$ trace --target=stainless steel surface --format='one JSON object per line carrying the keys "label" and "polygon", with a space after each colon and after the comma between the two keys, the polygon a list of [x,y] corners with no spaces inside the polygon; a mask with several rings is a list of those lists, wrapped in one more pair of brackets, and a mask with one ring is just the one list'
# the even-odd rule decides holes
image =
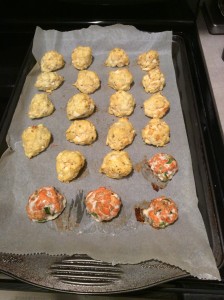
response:
{"label": "stainless steel surface", "polygon": [[222,15],[224,16],[224,0],[218,0],[218,6]]}
{"label": "stainless steel surface", "polygon": [[202,3],[202,7],[203,15],[205,19],[207,26],[208,29],[210,33],[215,35],[224,34],[224,24],[223,5],[223,1],[219,1],[221,2],[218,4],[218,0],[204,0]]}
{"label": "stainless steel surface", "polygon": [[197,20],[197,26],[199,35],[199,39],[201,44],[201,49],[204,56],[205,65],[207,66],[207,70],[208,76],[210,80],[211,90],[213,92],[214,100],[216,105],[217,113],[222,130],[224,133],[224,89],[223,85],[224,81],[224,63],[222,59],[222,56],[224,44],[224,35],[214,35],[210,34],[208,30],[204,19],[202,14],[200,13]]}

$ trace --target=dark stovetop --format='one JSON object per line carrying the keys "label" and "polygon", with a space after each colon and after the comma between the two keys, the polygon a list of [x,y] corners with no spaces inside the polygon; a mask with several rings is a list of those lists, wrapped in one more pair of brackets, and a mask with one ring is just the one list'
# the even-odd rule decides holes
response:
{"label": "dark stovetop", "polygon": [[18,76],[21,67],[31,42],[33,33],[31,32],[4,32],[0,31],[0,38],[3,42],[3,46],[0,50],[1,63],[0,72],[0,93],[1,97],[0,106],[0,116],[2,117],[4,112],[6,108],[9,103],[10,96],[15,86],[16,80]]}
{"label": "dark stovetop", "polygon": [[[102,10],[97,10],[95,6],[88,5],[88,11],[84,12],[85,5],[76,5],[76,9],[69,9],[72,5],[72,1],[67,1],[66,9],[60,6],[63,3],[59,1],[54,2],[48,1],[49,5],[47,5],[45,10],[34,9],[29,2],[20,15],[21,9],[19,1],[10,13],[10,6],[4,8],[6,13],[3,17],[3,11],[0,12],[1,18],[0,25],[0,39],[2,42],[0,49],[0,91],[1,98],[0,105],[0,121],[4,119],[4,113],[9,105],[10,97],[16,84],[20,68],[31,45],[36,25],[42,27],[43,29],[54,28],[61,30],[70,30],[78,21],[86,25],[85,20],[103,20],[107,19],[112,20],[112,16],[116,16],[115,22],[122,22],[123,15],[126,15],[127,23],[133,24],[138,24],[139,20],[136,16],[141,15],[141,20],[145,20],[146,27],[151,31],[170,30],[188,31],[194,29],[194,19],[190,10],[184,5],[185,1],[173,1],[175,9],[163,1],[163,9],[159,10],[155,9],[153,14],[151,9],[144,4],[138,6],[134,14],[127,10],[125,6],[115,6],[109,9],[106,4]],[[152,297],[156,299],[224,299],[224,269],[220,269],[223,282],[201,281],[191,278],[177,280],[137,293],[140,296]],[[16,280],[0,280],[0,290],[16,290],[43,291],[43,290],[29,285]],[[50,11],[50,5],[55,4],[54,14]],[[38,6],[42,3],[38,1]],[[32,10],[32,15],[28,14]],[[84,14],[84,18],[79,17]]]}

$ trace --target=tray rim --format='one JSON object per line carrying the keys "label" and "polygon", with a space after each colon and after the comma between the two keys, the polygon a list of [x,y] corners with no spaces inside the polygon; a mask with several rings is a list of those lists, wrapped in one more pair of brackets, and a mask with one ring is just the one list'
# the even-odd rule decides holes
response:
{"label": "tray rim", "polygon": [[[11,111],[15,108],[18,101],[18,98],[16,102],[15,100],[20,94],[22,88],[25,77],[24,78],[26,72],[24,70],[29,68],[30,67],[29,62],[31,65],[30,58],[32,61],[32,45],[31,45],[23,64],[20,78],[23,78],[23,80],[18,80],[16,84],[16,87],[10,101],[14,99],[11,104],[8,111],[3,119],[2,124],[4,120],[7,120],[7,118]],[[120,291],[110,291],[110,293],[120,293],[134,291],[144,289],[148,287],[154,286],[158,284],[173,280],[180,278],[187,277],[190,275],[184,271],[180,270],[182,271],[180,275],[162,280],[158,283],[153,284],[144,286],[134,289],[132,288],[128,290]],[[22,278],[17,276],[15,272],[8,272],[3,266],[7,260],[8,259],[3,260],[1,256],[0,259],[0,268],[2,272],[6,274],[33,285],[49,289],[57,290],[57,291],[62,291],[62,290],[58,290],[54,288],[52,288],[40,285],[30,281],[28,281]],[[186,53],[185,45],[185,41],[181,33],[177,33],[179,34],[174,35],[174,37],[178,37],[180,42],[184,43],[184,50]],[[3,135],[2,133],[5,129],[6,131],[7,124],[4,124],[4,125],[0,131],[0,140],[2,146]],[[16,261],[18,256],[22,256],[24,255],[11,254],[7,254],[10,258],[11,259]],[[218,267],[222,266],[223,260],[219,265]],[[72,292],[74,291],[63,290],[64,291],[68,292]],[[109,294],[106,292],[107,293],[101,292],[99,293],[102,294]],[[89,294],[89,292],[85,293],[85,292],[82,294]],[[222,253],[222,261],[223,259],[223,251]],[[14,103],[15,107],[12,107]],[[41,254],[45,256],[47,255],[45,254]],[[10,120],[9,124],[11,122],[11,118]],[[90,294],[95,294],[94,292]],[[221,245],[222,241],[220,241]],[[95,293],[98,294],[99,292]]]}

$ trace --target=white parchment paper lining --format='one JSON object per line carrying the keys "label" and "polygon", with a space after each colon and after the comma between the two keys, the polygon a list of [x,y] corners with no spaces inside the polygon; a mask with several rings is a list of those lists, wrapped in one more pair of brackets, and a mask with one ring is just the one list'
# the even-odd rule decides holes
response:
{"label": "white parchment paper lining", "polygon": [[[86,253],[93,258],[115,263],[138,263],[146,260],[155,259],[177,266],[195,276],[208,279],[221,279],[209,243],[201,215],[198,208],[190,154],[175,76],[171,52],[172,32],[150,33],[142,32],[131,26],[117,25],[102,27],[95,25],[86,29],[64,32],[53,30],[45,31],[37,27],[33,45],[33,54],[38,62],[46,51],[54,49],[63,54],[67,65],[57,72],[65,77],[65,83],[49,96],[56,108],[55,112],[49,117],[38,120],[29,120],[27,113],[29,104],[34,94],[39,92],[33,87],[40,70],[37,63],[28,75],[7,136],[8,143],[13,150],[6,150],[0,162],[1,179],[0,184],[1,195],[0,200],[1,240],[0,251],[21,254],[33,253],[64,254]],[[110,68],[104,66],[104,62],[110,50],[115,47],[121,47],[127,51],[131,62],[129,68],[134,77],[134,84],[130,91],[136,99],[136,109],[129,119],[135,128],[137,135],[132,145],[125,149],[131,157],[135,170],[130,177],[119,180],[113,180],[98,172],[104,156],[111,150],[105,144],[108,127],[118,119],[107,113],[110,95],[115,92],[106,85]],[[66,116],[66,105],[69,98],[79,91],[71,85],[76,81],[78,72],[71,64],[71,52],[77,45],[87,45],[93,48],[94,61],[89,69],[97,72],[101,80],[101,88],[92,95],[98,110],[89,118],[96,126],[98,133],[98,139],[92,146],[78,146],[65,140],[65,132],[71,123]],[[150,95],[146,94],[141,84],[141,80],[144,73],[137,64],[136,60],[139,54],[152,48],[159,52],[161,69],[166,78],[166,86],[162,92],[170,101],[171,109],[164,119],[169,125],[171,132],[171,142],[162,149],[143,144],[141,137],[141,130],[149,120],[143,113],[142,104]],[[53,185],[66,196],[68,203],[66,210],[57,220],[43,224],[31,222],[26,216],[25,207],[29,196],[37,187]],[[134,214],[134,205],[145,200],[150,200],[161,195],[173,198],[179,208],[179,220],[173,225],[163,230],[156,230],[149,226],[136,222]],[[84,211],[83,198],[87,192],[100,186],[106,186],[120,195],[123,205],[121,213],[117,219],[105,224],[94,222]],[[151,187],[138,170],[139,165],[145,157],[150,157],[161,150],[173,155],[179,163],[179,171],[165,189],[157,193]],[[73,149],[81,151],[87,159],[87,167],[79,178],[66,185],[58,181],[55,166],[55,159],[58,153],[65,149]],[[46,151],[31,159],[25,157],[21,143],[21,132],[28,126],[41,123],[48,127],[53,135],[53,141]]]}

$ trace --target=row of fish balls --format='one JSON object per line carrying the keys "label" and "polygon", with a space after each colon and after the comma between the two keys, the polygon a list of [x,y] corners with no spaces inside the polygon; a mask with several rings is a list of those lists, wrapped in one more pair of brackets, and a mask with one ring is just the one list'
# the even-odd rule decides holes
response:
{"label": "row of fish balls", "polygon": [[[147,125],[148,130],[144,129],[143,133],[142,133],[144,141],[147,143],[159,146],[164,142],[153,142],[154,139],[149,137],[154,135],[152,131],[159,131],[155,129],[159,124],[161,128],[165,128],[166,133],[170,133],[164,121],[157,120],[160,118],[166,113],[169,108],[169,101],[159,93],[152,96],[144,102],[144,110],[146,115],[154,118],[155,119],[150,121],[152,125]],[[92,98],[86,94],[79,93],[70,98],[67,104],[67,115],[70,120],[83,118],[89,116],[94,112],[95,104]],[[135,104],[133,96],[129,93],[123,91],[119,91],[111,96],[108,112],[120,117],[125,115],[129,115],[133,110]],[[51,114],[54,110],[54,105],[46,94],[36,94],[33,98],[30,105],[28,114],[31,119],[45,117]],[[93,134],[89,142],[84,140],[79,142],[82,144],[90,144],[95,141],[96,137],[95,129],[89,123],[79,127],[83,122],[76,121],[70,128],[68,131],[73,132],[79,138],[82,130],[83,133],[90,130]],[[134,132],[133,128],[126,130],[125,122],[129,124],[125,118],[116,126],[112,127],[111,131],[115,137],[117,136],[116,132],[121,128],[120,132],[123,132],[122,136],[118,137],[120,139],[125,139],[126,132],[131,138]],[[111,147],[112,149],[119,150],[123,148],[129,144],[124,143],[124,147],[119,149],[115,147]],[[74,128],[80,129],[80,135]],[[117,128],[117,130],[113,128]],[[148,132],[150,131],[148,136]],[[151,140],[151,142],[147,141]]]}
{"label": "row of fish balls", "polygon": [[[129,91],[134,83],[134,79],[132,74],[129,69],[125,68],[121,68],[114,71],[109,71],[108,82],[108,86],[115,90],[120,91]],[[93,71],[89,70],[83,70],[78,72],[77,81],[73,84],[81,93],[91,94],[100,88],[101,82],[99,77],[97,73]],[[147,73],[149,74],[144,75],[142,80],[142,84],[144,88],[147,93],[155,93],[160,91],[164,88],[165,84],[165,78],[163,74],[158,67],[151,70]],[[37,82],[36,87],[40,88]]]}
{"label": "row of fish balls", "polygon": [[[152,119],[142,131],[142,136],[145,143],[157,146],[164,146],[169,140],[170,131],[168,124],[164,121],[160,120],[168,111],[170,107],[169,101],[158,91],[162,90],[165,84],[165,78],[159,67],[159,59],[158,52],[152,50],[139,56],[138,63],[142,69],[149,72],[143,76],[142,84],[146,92],[156,93],[143,103],[145,115]],[[149,202],[142,203],[135,208],[135,213],[137,221],[148,223],[155,228],[164,228],[173,223],[178,219],[178,209],[175,203],[172,199],[163,196],[154,199]],[[165,153],[157,153],[149,160],[145,162],[142,171],[144,177],[149,181],[157,192],[160,188],[164,188],[178,170],[178,166],[176,161],[173,156]],[[99,221],[98,219],[102,220],[102,217],[97,214],[98,210],[95,209],[96,204],[94,201],[94,208],[91,203],[87,205],[87,209]]]}
{"label": "row of fish balls", "polygon": [[[22,140],[25,154],[28,158],[32,158],[45,150],[49,146],[51,139],[51,134],[47,127],[42,124],[34,126],[30,126],[25,129],[22,134]],[[135,130],[131,122],[126,118],[119,118],[119,120],[115,122],[110,126],[106,139],[106,144],[113,150],[117,151],[122,150],[132,143],[136,134]],[[67,140],[78,145],[90,145],[97,139],[97,132],[93,123],[88,120],[74,120],[65,133],[65,135]],[[164,146],[169,140],[169,126],[163,121],[159,119],[152,119],[142,130],[142,137],[145,143],[154,145],[158,147]]]}
{"label": "row of fish balls", "polygon": [[[72,63],[75,68],[79,70],[84,70],[88,68],[92,64],[93,58],[92,51],[91,47],[85,46],[77,46],[73,51],[71,57]],[[41,59],[40,63],[41,71],[44,72],[50,72],[55,71],[64,67],[65,63],[63,56],[58,52],[54,50],[50,50],[45,53]],[[105,66],[110,67],[122,67],[130,65],[130,60],[128,55],[124,49],[118,48],[113,48],[109,53],[107,58],[105,62]],[[138,56],[137,62],[139,66],[140,66],[142,70],[149,71],[159,66],[159,56],[157,51],[153,50],[149,50],[148,52],[143,53]]]}
{"label": "row of fish balls", "polygon": [[[145,143],[157,146],[163,146],[170,141],[170,130],[168,124],[161,119],[170,110],[170,104],[166,97],[165,97],[159,92],[163,90],[165,83],[165,75],[160,71],[159,64],[159,56],[157,51],[151,50],[139,56],[138,62],[141,66],[142,70],[148,72],[143,77],[142,84],[146,92],[153,94],[149,99],[144,102],[144,111],[146,116],[152,118],[142,131],[142,136]],[[178,210],[174,201],[166,196],[162,196],[152,200],[150,203],[144,202],[134,208],[137,221],[144,222],[144,223],[148,222],[155,228],[164,228],[177,220],[178,216]],[[142,173],[145,179],[151,183],[153,189],[157,191],[164,188],[176,173],[178,170],[177,162],[174,157],[166,153],[156,153],[151,159],[144,161],[142,168]],[[155,130],[154,134],[151,133]]]}
{"label": "row of fish balls", "polygon": [[[159,68],[159,54],[155,51],[150,51],[139,56],[139,62],[143,71],[149,71],[143,76],[142,83],[145,91],[153,94],[149,99],[144,102],[144,109],[145,115],[152,118],[142,131],[142,136],[146,144],[152,144],[158,146],[163,146],[169,142],[170,134],[170,130],[168,124],[160,119],[170,110],[170,102],[158,91],[162,91],[165,84],[165,79],[164,75]],[[173,200],[164,196],[154,199],[149,203],[146,201],[136,206],[135,213],[137,221],[145,223],[148,222],[155,228],[164,228],[173,223],[178,219],[178,210],[177,206]],[[173,156],[166,153],[157,153],[148,160],[145,160],[142,166],[142,173],[145,179],[150,182],[154,190],[158,191],[166,187],[168,183],[176,173],[178,170],[178,166],[177,162]],[[156,130],[159,134],[151,135],[153,128],[156,128]],[[151,63],[146,63],[151,61]]]}
{"label": "row of fish balls", "polygon": [[[90,94],[97,90],[100,86],[100,79],[96,72],[86,70],[91,64],[93,60],[92,51],[91,47],[79,46],[72,51],[72,63],[76,69],[80,70],[77,80],[74,84],[81,92]],[[35,86],[40,90],[50,92],[59,87],[65,79],[54,71],[55,71],[64,67],[65,63],[62,55],[56,51],[52,50],[45,53],[40,62],[41,69],[42,73],[38,77]],[[143,77],[142,82],[146,92],[154,93],[162,90],[165,84],[165,79],[164,75],[159,68],[159,57],[158,52],[154,50],[149,51],[139,55],[137,62],[143,70],[147,70],[148,74]],[[133,77],[131,73],[126,67],[109,73],[108,85],[116,90],[123,90],[128,91],[133,83]],[[105,60],[105,65],[111,67],[123,67],[129,65],[130,61],[126,52],[120,48],[113,48],[110,52],[106,61]]]}
{"label": "row of fish balls", "polygon": [[[52,186],[49,186],[40,188],[30,195],[26,207],[28,217],[33,221],[41,223],[53,220],[59,216],[63,211],[67,204],[66,198]],[[176,204],[172,199],[165,196],[163,196],[153,199],[149,202],[146,201],[135,207],[135,213],[137,221],[150,224],[154,228],[159,229],[163,229],[172,224],[178,219],[178,208]],[[106,222],[111,220],[118,216],[122,207],[122,202],[120,197],[110,189],[103,187],[99,187],[98,189],[88,192],[85,197],[84,202],[88,213],[98,222]]]}

